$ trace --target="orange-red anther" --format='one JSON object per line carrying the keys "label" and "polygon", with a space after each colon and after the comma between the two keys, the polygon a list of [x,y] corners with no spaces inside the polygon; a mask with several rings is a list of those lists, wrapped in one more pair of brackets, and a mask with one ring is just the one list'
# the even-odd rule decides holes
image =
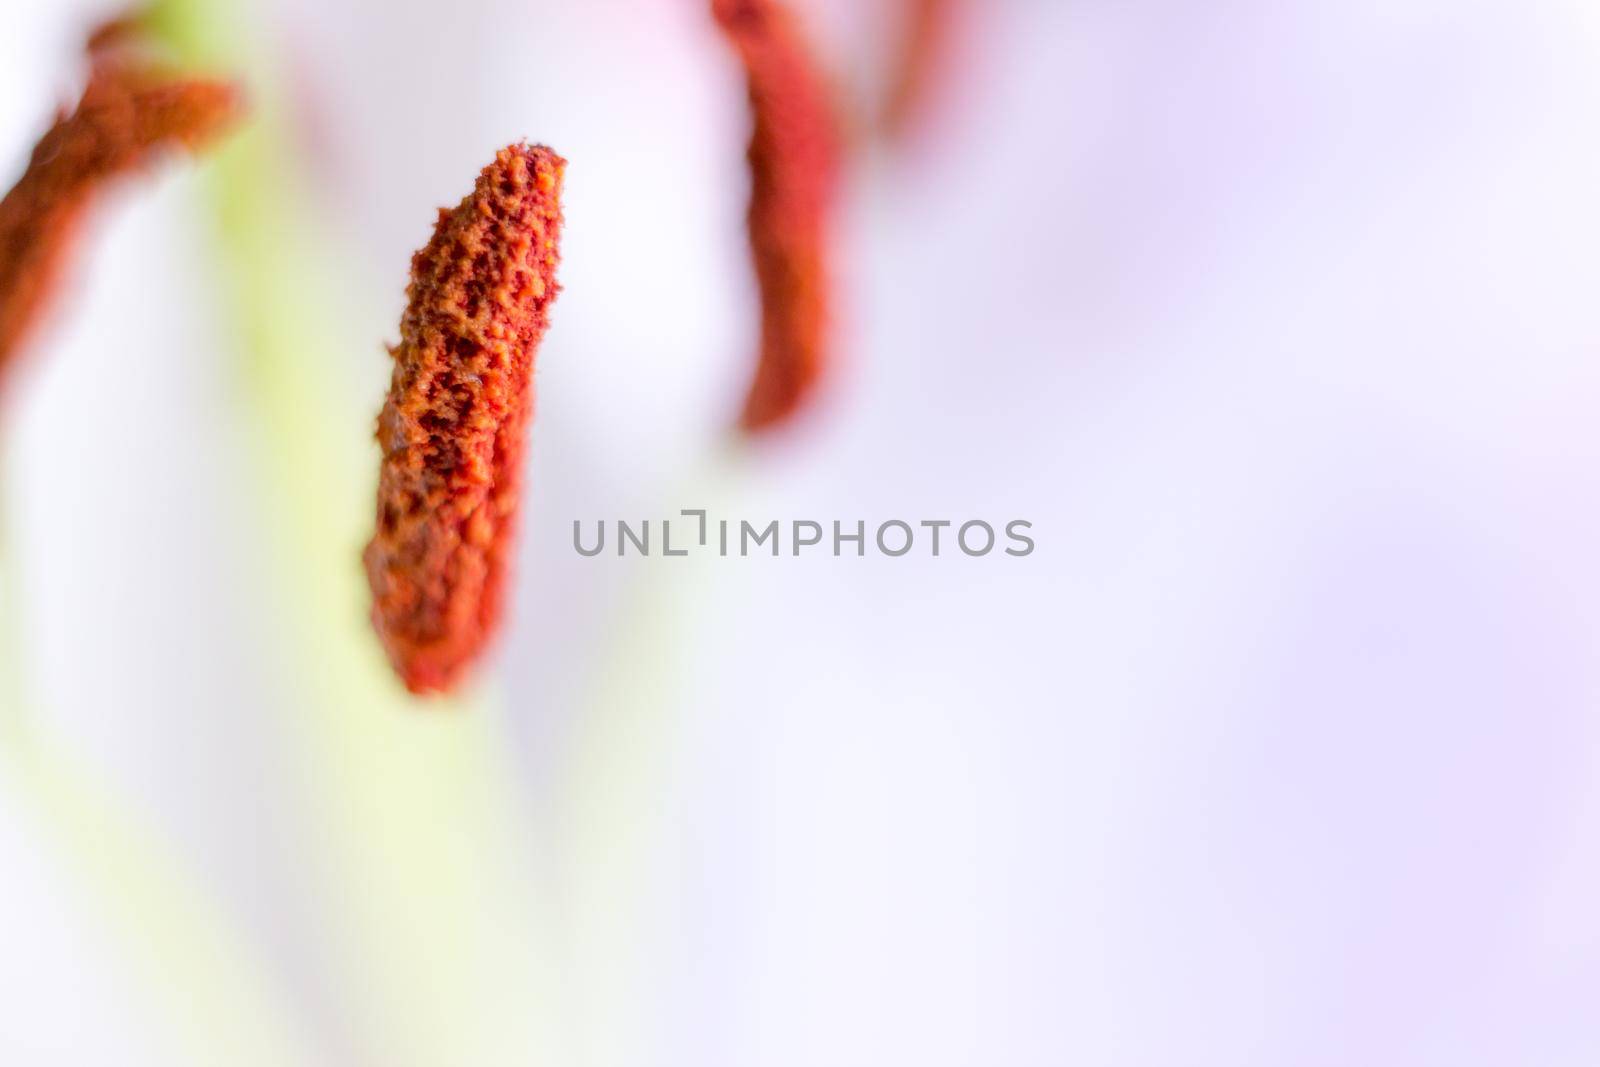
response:
{"label": "orange-red anther", "polygon": [[950,52],[960,0],[902,0],[903,18],[899,49],[892,70],[882,121],[883,132],[891,138],[898,139],[911,134],[931,109],[942,78],[950,62]]}
{"label": "orange-red anther", "polygon": [[36,146],[25,173],[0,202],[0,380],[42,319],[51,298],[58,293],[80,230],[97,195],[116,178],[144,168],[164,149],[175,145],[197,151],[235,121],[240,109],[239,93],[225,82],[175,77],[152,65],[99,56],[76,110],[59,118]]}
{"label": "orange-red anther", "polygon": [[391,661],[407,688],[419,694],[454,688],[488,643],[501,619],[532,407],[535,358],[556,296],[564,160],[546,147],[508,146],[480,173],[473,192],[453,210],[441,210],[432,239],[414,258],[389,395],[377,425],[382,452],[376,532],[364,555],[373,598],[372,620]]}
{"label": "orange-red anther", "polygon": [[747,155],[753,185],[748,214],[749,237],[762,303],[760,358],[740,422],[746,431],[758,432],[783,423],[803,406],[829,365],[830,249],[840,169],[841,133],[829,86],[794,17],[780,0],[712,0],[712,10],[743,62],[754,127]]}

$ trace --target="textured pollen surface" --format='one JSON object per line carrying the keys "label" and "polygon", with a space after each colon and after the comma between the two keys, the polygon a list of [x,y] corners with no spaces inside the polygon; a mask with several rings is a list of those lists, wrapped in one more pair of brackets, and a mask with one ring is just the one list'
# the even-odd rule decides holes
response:
{"label": "textured pollen surface", "polygon": [[415,255],[389,395],[379,419],[378,437],[382,450],[376,533],[364,556],[373,595],[373,623],[399,676],[414,693],[445,691],[455,686],[492,636],[501,615],[533,395],[534,360],[555,298],[565,161],[547,148],[517,145],[506,148],[479,174],[474,191],[453,210],[442,210],[431,241]]}
{"label": "textured pollen surface", "polygon": [[755,433],[782,423],[799,409],[828,366],[829,246],[838,180],[841,137],[828,86],[792,15],[779,0],[713,0],[713,12],[743,60],[754,127],[748,153],[752,184],[747,224],[762,303],[761,356],[740,424]]}
{"label": "textured pollen surface", "polygon": [[99,57],[76,111],[59,118],[38,144],[22,177],[0,203],[0,381],[39,321],[51,297],[58,291],[78,233],[95,197],[111,180],[146,166],[161,150],[176,145],[198,150],[230,125],[239,112],[239,94],[227,83],[169,77],[154,67]]}

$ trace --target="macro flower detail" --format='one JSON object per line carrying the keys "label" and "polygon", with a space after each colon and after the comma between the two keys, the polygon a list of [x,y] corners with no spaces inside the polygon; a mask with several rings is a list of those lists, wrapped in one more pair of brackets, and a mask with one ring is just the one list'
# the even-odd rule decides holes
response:
{"label": "macro flower detail", "polygon": [[778,0],[713,0],[712,11],[743,62],[754,127],[747,154],[752,183],[748,215],[749,238],[762,303],[760,361],[740,421],[745,431],[758,432],[783,423],[800,410],[826,370],[829,360],[830,269],[829,249],[840,168],[841,131],[828,84],[792,13]]}
{"label": "macro flower detail", "polygon": [[492,637],[502,615],[533,396],[534,363],[557,292],[562,185],[566,162],[546,147],[521,144],[506,148],[480,173],[473,191],[453,210],[441,210],[432,239],[415,255],[389,395],[377,424],[382,453],[376,531],[364,557],[373,596],[372,620],[395,670],[413,693],[443,692],[455,686]]}
{"label": "macro flower detail", "polygon": [[135,58],[125,47],[128,29],[98,32],[89,45],[93,60],[91,77],[74,112],[60,115],[35,148],[25,172],[0,203],[0,380],[6,376],[17,354],[38,326],[51,300],[60,291],[73,249],[96,197],[116,179],[146,167],[167,148],[180,147],[195,151],[210,143],[234,121],[240,112],[240,94],[227,82],[175,76],[160,67]]}

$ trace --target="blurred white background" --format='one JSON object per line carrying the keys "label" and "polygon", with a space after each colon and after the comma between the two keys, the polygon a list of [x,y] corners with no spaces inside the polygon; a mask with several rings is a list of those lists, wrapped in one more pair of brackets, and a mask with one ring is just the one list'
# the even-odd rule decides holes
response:
{"label": "blurred white background", "polygon": [[[358,421],[378,410],[409,256],[498,146],[526,135],[570,158],[564,294],[542,359],[522,568],[491,714],[507,739],[556,973],[575,1061],[653,1065],[1592,1065],[1600,1056],[1600,359],[1600,20],[1586,0],[1385,0],[1381,3],[987,0],[974,4],[939,118],[904,156],[874,149],[854,167],[843,243],[843,366],[823,411],[727,471],[718,457],[745,379],[755,318],[742,234],[744,109],[739,74],[696,0],[403,0],[377,5],[282,0],[263,20],[288,67],[347,334],[368,338],[329,379]],[[378,1063],[344,1023],[351,995],[322,965],[323,919],[300,857],[308,825],[272,642],[298,622],[266,607],[263,533],[239,461],[238,394],[192,167],[173,166],[115,198],[81,257],[81,284],[5,409],[5,484],[30,689],[52,730],[161,838],[255,957],[320,1063]],[[188,1063],[142,1007],[144,982],[86,913],[52,836],[0,776],[0,1061],[27,1065]],[[1032,520],[1040,548],[1030,559],[585,560],[571,550],[572,520],[652,518],[707,505],[732,518]],[[15,175],[54,108],[77,91],[79,41],[102,4],[11,0],[0,44],[0,160]],[[599,978],[584,930],[607,920],[557,831],[575,791],[614,795],[637,858],[637,892]],[[811,7],[829,54],[859,89],[886,48],[880,12],[835,0]],[[632,779],[591,780],[585,737],[644,737]],[[523,1063],[565,1062],[529,1044]]]}

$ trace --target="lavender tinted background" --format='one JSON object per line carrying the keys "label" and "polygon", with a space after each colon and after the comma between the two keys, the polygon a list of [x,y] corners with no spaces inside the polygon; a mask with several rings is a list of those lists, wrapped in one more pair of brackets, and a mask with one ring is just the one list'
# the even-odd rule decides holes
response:
{"label": "lavender tinted background", "polygon": [[[658,1064],[1592,1064],[1600,1054],[1600,728],[1596,728],[1600,339],[1600,21],[1583,2],[984,2],[961,62],[958,98],[912,161],[872,157],[855,177],[848,211],[845,369],[825,413],[751,460],[731,517],[1032,519],[1040,545],[1033,558],[704,562],[580,560],[569,547],[571,520],[655,516],[682,507],[739,396],[753,319],[740,230],[743,114],[737,75],[694,1],[288,3],[270,15],[294,64],[346,311],[372,343],[335,372],[356,419],[377,410],[408,256],[497,145],[526,134],[572,159],[564,295],[544,355],[516,621],[497,657],[524,799],[539,826],[587,716],[603,716],[623,630],[648,601],[671,621],[625,654],[660,692],[663,786],[637,818],[654,838],[640,976],[600,1012]],[[12,406],[7,490],[24,571],[31,679],[62,733],[162,829],[269,960],[315,1033],[339,1032],[298,886],[295,773],[260,647],[294,620],[261,617],[257,542],[230,414],[238,384],[224,363],[193,174],[177,167],[109,210],[82,265],[84,285]],[[27,1063],[171,1063],[170,1054],[0,783],[0,1058]],[[0,148],[12,173],[69,81],[91,5],[24,2],[0,38]],[[859,65],[881,48],[867,7],[836,0],[818,12],[835,54]]]}

